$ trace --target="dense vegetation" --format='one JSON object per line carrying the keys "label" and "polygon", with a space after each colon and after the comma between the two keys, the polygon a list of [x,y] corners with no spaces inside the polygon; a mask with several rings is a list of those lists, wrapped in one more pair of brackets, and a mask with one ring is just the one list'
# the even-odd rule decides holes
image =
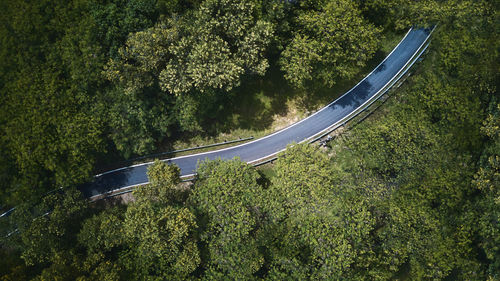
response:
{"label": "dense vegetation", "polygon": [[[303,1],[225,1],[112,0],[28,1],[0,1],[0,173],[2,206],[19,205],[8,219],[2,218],[0,274],[4,280],[183,280],[187,279],[230,280],[266,279],[271,280],[372,280],[403,279],[496,280],[500,278],[500,101],[497,91],[499,77],[498,3],[494,1],[313,0]],[[286,150],[266,173],[235,160],[206,162],[199,167],[197,181],[191,186],[179,185],[178,168],[157,162],[147,172],[151,183],[134,191],[134,202],[112,206],[84,201],[73,186],[88,179],[97,164],[152,151],[160,144],[186,134],[205,134],[218,132],[224,111],[243,93],[241,86],[278,67],[288,84],[309,94],[333,86],[343,79],[354,79],[378,49],[380,35],[406,30],[411,24],[439,23],[428,54],[413,76],[370,118],[333,141],[325,151],[311,145],[296,145]],[[40,195],[62,186],[63,191]],[[15,227],[19,231],[5,238]]]}

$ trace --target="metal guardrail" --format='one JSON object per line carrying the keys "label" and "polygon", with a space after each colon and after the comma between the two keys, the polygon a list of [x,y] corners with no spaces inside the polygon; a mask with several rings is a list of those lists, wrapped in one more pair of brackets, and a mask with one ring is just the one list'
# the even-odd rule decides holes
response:
{"label": "metal guardrail", "polygon": [[[241,138],[234,140],[226,141],[207,145],[188,148],[165,152],[147,155],[127,160],[128,162],[157,157],[157,156],[161,156],[166,155],[182,152],[190,151],[208,148],[214,147],[246,141],[254,139],[254,136],[245,138]],[[131,192],[132,192],[133,188],[129,191],[124,191],[116,193],[111,192],[107,195],[103,195],[104,197],[97,200],[113,197]],[[13,207],[0,215],[0,219],[9,216],[17,207]],[[51,193],[59,191],[63,188],[62,187],[45,193],[42,197]],[[182,181],[192,181],[190,179]]]}
{"label": "metal guardrail", "polygon": [[[330,133],[343,126],[371,106],[374,102],[378,100],[400,80],[416,62],[421,60],[420,58],[427,49],[430,43],[430,38],[437,26],[434,26],[426,39],[417,50],[415,53],[399,72],[381,89],[378,92],[362,105],[334,124],[321,132],[299,143],[309,142],[307,143],[313,143],[323,138]],[[239,142],[253,139],[253,137],[242,139],[212,144],[200,147],[196,147],[149,155],[132,159],[132,161],[150,158],[154,158],[155,156],[159,156],[188,151],[212,147]],[[101,194],[103,196],[92,201],[95,201],[118,196],[132,192],[136,186],[132,186],[127,190],[116,192],[111,192],[108,194]],[[253,166],[260,166],[276,160],[278,152],[277,152],[262,160],[256,163],[252,163]],[[184,182],[195,180],[196,176],[184,176],[182,180]],[[15,209],[15,207],[0,215],[0,218],[7,216]],[[364,116],[358,123],[365,119],[368,116]]]}
{"label": "metal guardrail", "polygon": [[[426,50],[429,45],[430,38],[436,27],[435,25],[430,33],[415,52],[405,64],[380,90],[364,103],[339,121],[322,131],[300,142],[301,143],[308,142],[313,143],[319,140],[338,128],[344,125],[363,112],[382,96],[398,82],[407,72],[421,56]],[[282,150],[264,157],[248,164],[255,166],[259,166],[274,161]],[[188,175],[180,177],[185,181],[190,181],[196,178],[196,174],[192,175]],[[132,189],[137,186],[128,186]],[[112,192],[108,195],[108,196],[112,196]],[[114,192],[120,192],[118,189]],[[143,184],[139,184],[138,186]]]}
{"label": "metal guardrail", "polygon": [[[120,168],[105,171],[100,173],[93,176],[96,177],[116,171],[128,168],[130,164],[134,163],[134,162],[139,160],[159,158],[159,156],[163,156],[176,153],[196,150],[225,145],[230,144],[247,141],[255,138],[252,136],[245,138],[241,138],[234,140],[221,142],[202,146],[198,146],[189,148],[170,151],[159,153],[147,155],[126,160],[119,162]],[[140,163],[136,165],[140,165]]]}
{"label": "metal guardrail", "polygon": [[[434,26],[426,39],[421,45],[410,59],[390,81],[372,97],[366,102],[362,105],[337,122],[328,128],[317,134],[299,143],[308,142],[313,143],[323,138],[340,127],[343,127],[349,122],[370,107],[374,102],[378,100],[400,80],[417,61],[420,61],[420,58],[427,49],[430,43],[430,38],[432,34],[437,26]],[[256,163],[252,163],[253,166],[260,166],[276,160],[278,152],[273,155],[270,155],[270,158],[266,158],[262,161]],[[365,116],[363,120],[366,118]]]}
{"label": "metal guardrail", "polygon": [[165,152],[147,155],[131,159],[128,161],[134,161],[151,158],[155,158],[159,156],[162,156],[177,153],[196,150],[225,145],[235,143],[246,141],[254,139],[253,135],[250,137],[244,138],[240,138],[236,140],[227,141],[206,145],[202,146],[198,146],[189,148],[176,150]]}
{"label": "metal guardrail", "polygon": [[375,95],[362,105],[342,119],[328,128],[312,137],[312,140],[309,140],[309,144],[315,142],[324,137],[338,128],[344,125],[364,111],[382,96],[398,82],[407,72],[421,56],[427,49],[430,43],[430,37],[432,33],[436,27],[434,27],[426,39],[415,53],[400,71],[380,90]]}

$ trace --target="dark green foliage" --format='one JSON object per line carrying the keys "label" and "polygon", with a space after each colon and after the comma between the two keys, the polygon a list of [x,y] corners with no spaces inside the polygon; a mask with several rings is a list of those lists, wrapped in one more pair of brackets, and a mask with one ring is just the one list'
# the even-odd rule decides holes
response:
{"label": "dark green foliage", "polygon": [[26,197],[36,197],[55,186],[66,186],[87,180],[96,163],[107,150],[118,150],[127,157],[133,154],[144,153],[154,149],[158,141],[171,133],[171,128],[176,119],[170,111],[173,100],[159,94],[159,88],[151,85],[141,86],[136,79],[130,79],[141,91],[130,92],[124,85],[110,85],[103,72],[107,61],[119,57],[119,51],[131,33],[137,32],[154,25],[160,16],[170,17],[173,12],[182,13],[196,5],[196,1],[187,2],[144,0],[124,1],[120,0],[92,1],[40,1],[29,3],[25,1],[10,1],[1,3],[0,24],[0,88],[2,93],[0,107],[1,157],[0,174],[5,183],[1,188],[2,200],[11,204],[19,202]]}
{"label": "dark green foliage", "polygon": [[205,273],[209,279],[219,279],[224,276],[232,280],[243,280],[248,279],[262,267],[264,257],[259,251],[255,234],[258,230],[262,189],[257,183],[259,176],[255,169],[237,160],[223,161],[204,162],[198,169],[198,178],[193,193],[190,198],[192,207],[197,215],[202,221],[200,235],[202,241],[206,243],[208,254]]}
{"label": "dark green foliage", "polygon": [[268,60],[264,55],[272,37],[273,27],[269,22],[261,20],[255,3],[244,1],[204,1],[198,8],[183,16],[175,15],[164,18],[153,27],[129,35],[125,46],[118,50],[118,57],[114,57],[108,62],[104,75],[119,87],[110,98],[118,101],[109,114],[110,124],[113,129],[112,137],[117,147],[127,157],[133,154],[142,154],[154,149],[156,143],[174,130],[176,122],[181,131],[194,132],[204,131],[201,120],[205,120],[216,114],[219,97],[240,84],[243,75],[248,74],[264,75],[268,65]]}
{"label": "dark green foliage", "polygon": [[[5,4],[1,14],[3,23],[0,30],[2,41],[2,52],[5,62],[0,84],[2,88],[0,115],[2,146],[8,158],[13,161],[15,169],[10,178],[13,183],[8,193],[17,194],[20,189],[26,195],[40,193],[40,188],[44,189],[51,188],[45,185],[49,182],[58,186],[80,182],[85,179],[93,168],[96,153],[103,152],[103,143],[100,136],[102,130],[99,116],[88,114],[87,100],[89,100],[87,83],[99,75],[93,65],[99,62],[93,59],[85,61],[71,58],[77,49],[82,58],[92,53],[87,31],[82,30],[77,15],[84,9],[83,5],[67,5],[65,1],[47,2],[43,0],[31,5],[21,1],[13,1]],[[10,198],[13,202],[21,199],[15,195]],[[87,74],[85,79],[77,80],[82,77],[80,71]],[[70,25],[71,31],[63,32]],[[80,41],[78,46],[76,40]]]}
{"label": "dark green foliage", "polygon": [[24,264],[19,266],[19,261],[11,261],[10,271],[2,272],[4,278],[22,276],[23,270],[41,280],[54,279],[108,280],[131,279],[142,280],[152,278],[174,280],[183,280],[198,268],[200,261],[196,231],[197,227],[196,218],[188,208],[182,206],[182,191],[178,189],[179,177],[179,168],[158,161],[148,172],[151,185],[141,187],[134,192],[135,201],[127,207],[119,206],[103,210],[98,208],[89,209],[87,202],[82,200],[80,193],[74,190],[48,195],[40,203],[33,206],[25,205],[19,206],[9,219],[12,221],[10,229],[17,228],[18,234],[11,235],[7,240],[2,237],[2,244],[13,251],[19,251]]}
{"label": "dark green foliage", "polygon": [[174,116],[168,114],[171,107],[167,97],[159,95],[152,89],[148,89],[146,93],[128,92],[120,87],[108,92],[108,98],[112,106],[106,112],[109,124],[109,135],[117,149],[123,154],[125,158],[129,158],[131,155],[144,154],[153,150],[156,146],[156,142],[167,135],[171,134],[171,127],[174,122]]}
{"label": "dark green foliage", "polygon": [[140,199],[128,207],[125,216],[124,226],[122,232],[129,244],[129,251],[122,261],[126,269],[132,272],[134,279],[144,279],[153,278],[173,280],[182,280],[199,266],[200,260],[195,233],[196,225],[195,216],[186,208],[179,208],[172,206],[167,206]]}
{"label": "dark green foliage", "polygon": [[271,265],[273,269],[271,273],[272,278],[277,278],[291,270],[286,264],[300,263],[295,265],[297,271],[306,273],[310,278],[321,280],[327,278],[339,279],[346,276],[351,276],[355,275],[356,264],[361,264],[370,254],[369,234],[374,229],[374,221],[365,200],[358,191],[349,185],[345,175],[326,154],[320,152],[313,146],[297,145],[288,148],[284,154],[279,158],[275,166],[276,174],[268,191],[266,209],[272,224],[272,236],[280,243],[271,247],[272,258]]}
{"label": "dark green foliage", "polygon": [[[498,4],[493,1],[413,1],[391,0],[345,1],[254,1],[80,0],[76,1],[4,1],[0,3],[0,171],[2,207],[23,201],[9,218],[0,218],[1,249],[0,274],[2,280],[256,280],[498,280],[500,269],[500,108],[497,90],[499,78]],[[150,184],[136,188],[128,204],[104,208],[105,204],[89,205],[75,189],[67,188],[42,196],[49,189],[75,185],[89,178],[95,166],[116,151],[126,157],[154,150],[165,137],[191,133],[218,132],[219,116],[237,99],[253,101],[271,76],[281,88],[267,104],[280,107],[287,98],[285,80],[298,87],[322,88],[353,77],[377,49],[379,34],[398,32],[413,24],[430,24],[440,22],[424,61],[411,71],[416,71],[373,116],[334,140],[328,150],[305,144],[290,145],[264,173],[236,159],[201,162],[196,181],[190,186],[179,181],[180,168],[156,161],[148,171]],[[267,123],[267,108],[257,114],[255,123]]]}
{"label": "dark green foliage", "polygon": [[477,173],[474,177],[474,183],[481,192],[482,196],[479,201],[479,232],[480,245],[484,250],[486,257],[490,263],[488,270],[490,277],[499,278],[500,260],[499,248],[500,242],[500,226],[498,222],[500,218],[500,140],[500,103],[494,109],[496,98],[491,101],[491,111],[483,124],[482,131],[489,138],[489,142],[486,146],[481,157],[481,164]]}
{"label": "dark green foliage", "polygon": [[301,12],[298,17],[298,27],[291,42],[283,52],[280,63],[287,79],[293,86],[301,88],[306,87],[309,83],[314,83],[321,87],[332,87],[340,79],[351,79],[375,52],[378,45],[378,38],[379,30],[363,20],[357,7],[353,1],[323,1],[314,6],[314,9]]}
{"label": "dark green foliage", "polygon": [[71,251],[73,245],[75,233],[80,227],[80,218],[85,217],[86,202],[82,200],[79,192],[75,190],[70,190],[63,195],[59,194],[55,194],[45,197],[41,203],[35,209],[35,216],[34,220],[30,214],[22,219],[15,216],[28,213],[19,208],[13,216],[17,221],[24,221],[18,226],[23,246],[21,256],[28,266],[42,263],[58,261],[60,255],[67,251]]}

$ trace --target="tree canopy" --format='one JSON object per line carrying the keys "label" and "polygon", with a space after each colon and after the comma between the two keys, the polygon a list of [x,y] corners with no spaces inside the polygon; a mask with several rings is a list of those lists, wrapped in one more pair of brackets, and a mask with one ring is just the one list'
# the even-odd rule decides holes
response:
{"label": "tree canopy", "polygon": [[[341,1],[320,1],[316,4],[310,4],[315,8],[299,13],[297,20],[299,26],[290,43],[283,52],[280,63],[282,68],[285,72],[285,78],[296,87],[304,87],[311,82],[331,87],[340,79],[351,79],[373,54],[377,49],[380,30],[360,16],[361,12],[354,1],[343,0]],[[308,1],[301,4],[308,5]]]}
{"label": "tree canopy", "polygon": [[[491,1],[413,1],[391,0],[343,1],[323,0],[293,1],[258,1],[77,0],[71,1],[0,1],[0,209],[16,207],[10,216],[0,217],[0,275],[2,280],[455,280],[500,280],[500,98],[497,92],[499,76],[498,4]],[[208,134],[207,123],[216,129],[224,126],[219,114],[233,107],[235,102],[261,98],[266,87],[283,88],[261,102],[285,107],[289,96],[283,93],[296,87],[303,100],[351,83],[367,64],[376,63],[374,53],[383,54],[392,38],[400,38],[410,25],[425,26],[439,23],[424,59],[412,68],[413,74],[398,88],[390,92],[390,98],[360,124],[351,123],[325,147],[309,144],[292,144],[272,163],[258,169],[237,159],[200,162],[194,182],[180,182],[180,168],[157,160],[148,169],[149,184],[137,187],[124,197],[89,203],[74,187],[87,180],[99,167],[162,147],[187,136]]]}

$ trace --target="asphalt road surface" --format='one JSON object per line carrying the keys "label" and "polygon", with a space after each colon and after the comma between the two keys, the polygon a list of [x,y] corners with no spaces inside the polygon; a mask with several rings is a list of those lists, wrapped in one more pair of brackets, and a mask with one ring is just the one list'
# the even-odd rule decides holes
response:
{"label": "asphalt road surface", "polygon": [[[241,145],[209,152],[185,156],[163,160],[170,163],[174,163],[180,167],[182,176],[191,175],[195,173],[198,162],[207,159],[232,159],[237,156],[243,161],[250,163],[269,157],[285,149],[287,145],[293,142],[300,143],[308,140],[314,136],[326,130],[336,123],[343,122],[344,118],[367,102],[385,88],[387,84],[392,83],[394,77],[398,76],[408,63],[414,59],[431,33],[431,29],[411,29],[391,53],[364,79],[345,94],[317,112],[306,118],[286,128],[264,137]],[[96,176],[93,181],[79,187],[86,198],[117,190],[148,183],[147,174],[147,168],[152,163],[145,163],[110,171]]]}

